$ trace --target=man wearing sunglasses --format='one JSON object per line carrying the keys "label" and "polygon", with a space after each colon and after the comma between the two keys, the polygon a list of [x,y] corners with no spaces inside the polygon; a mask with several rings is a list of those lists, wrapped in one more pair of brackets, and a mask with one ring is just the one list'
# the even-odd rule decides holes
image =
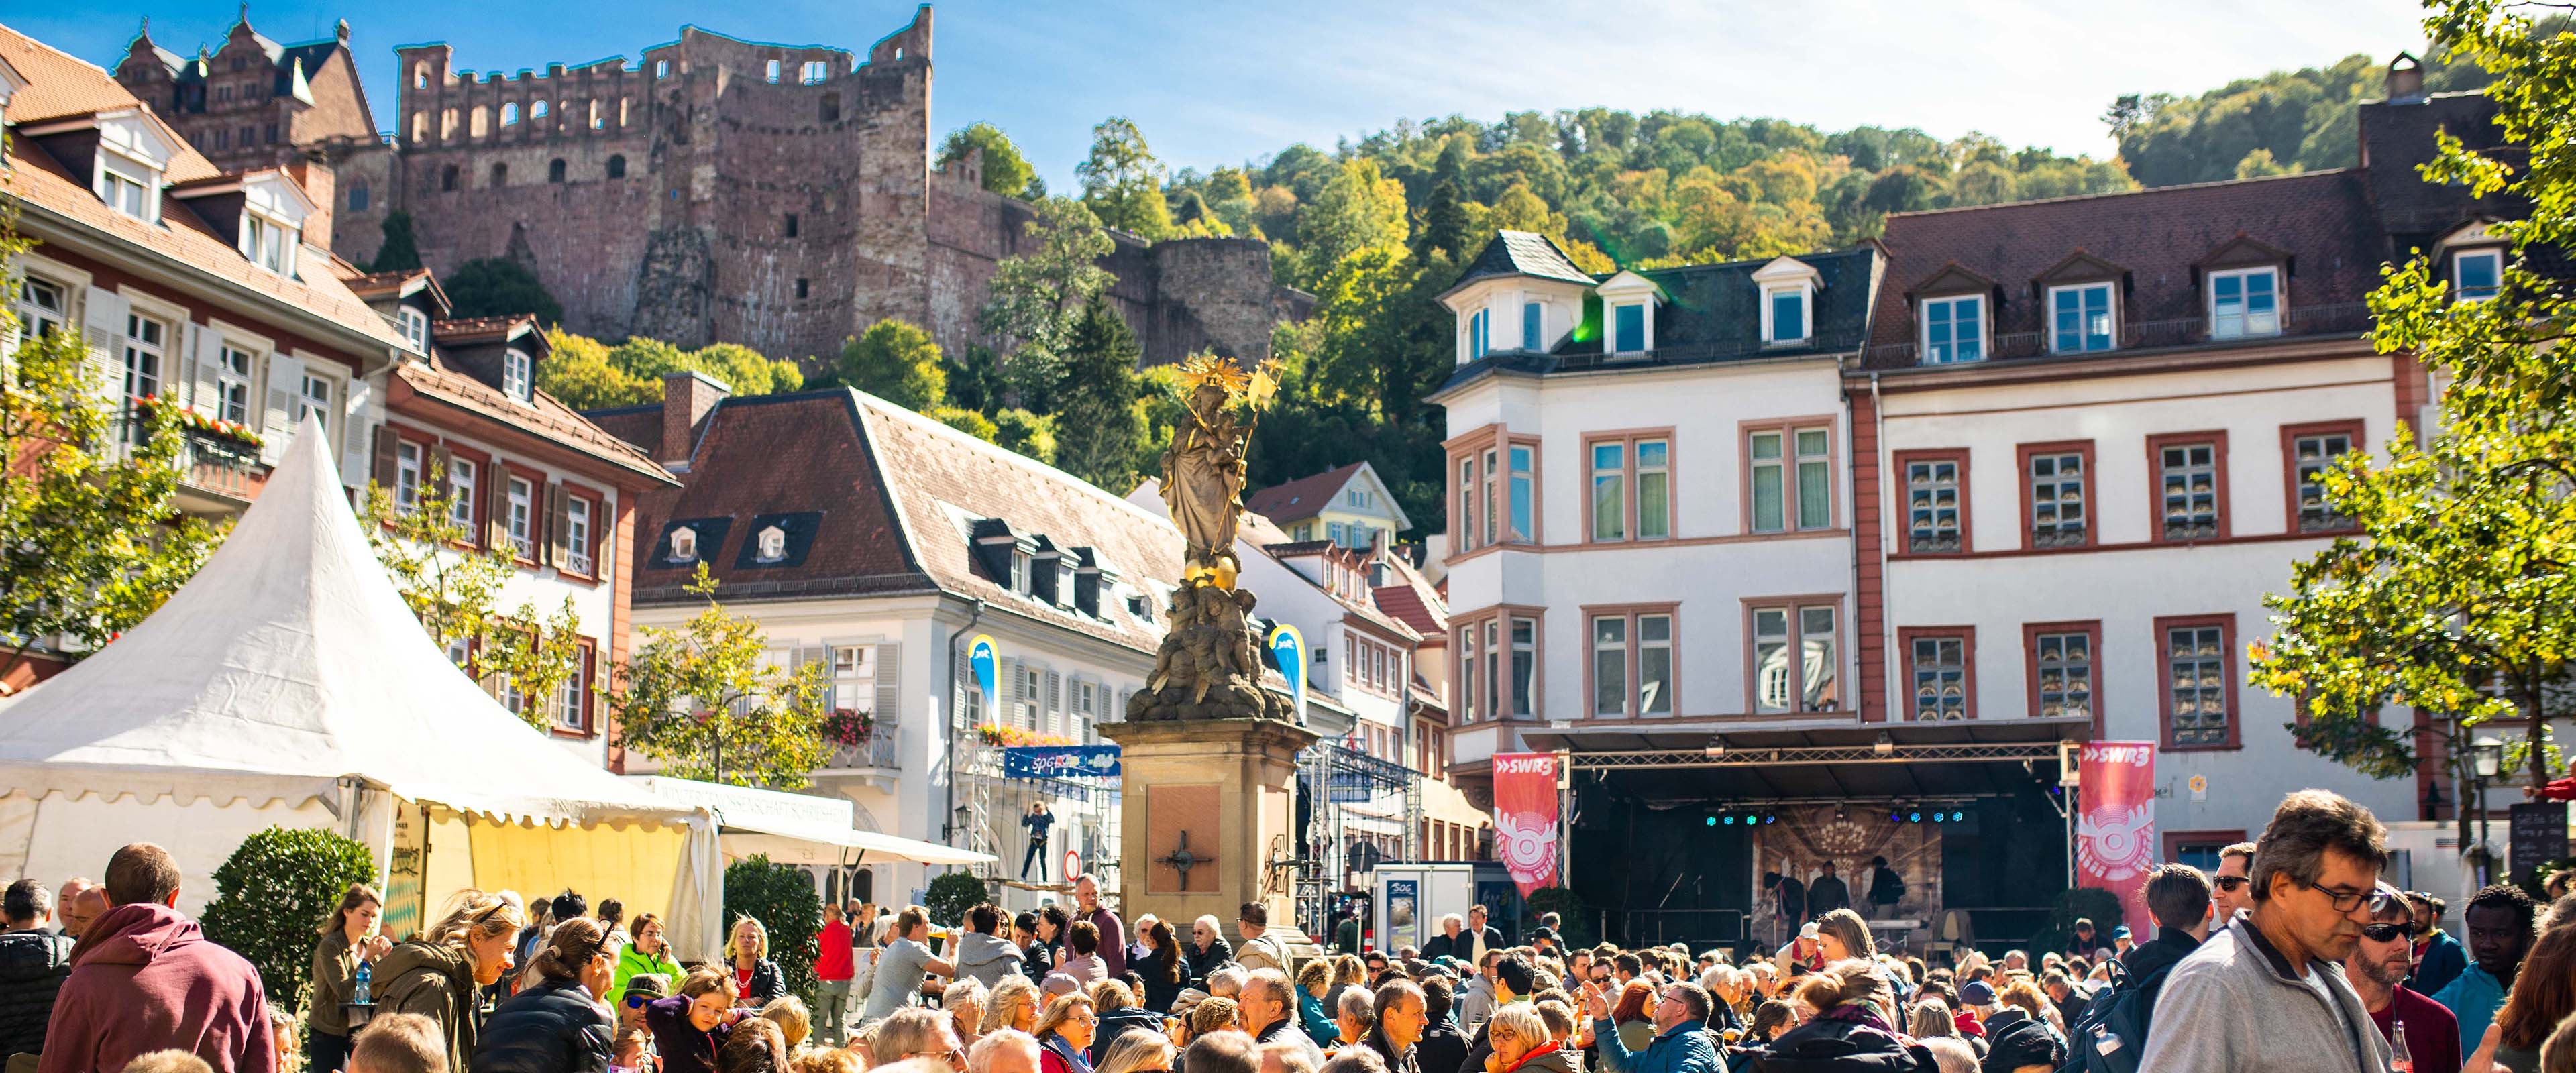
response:
{"label": "man wearing sunglasses", "polygon": [[2373,920],[2379,875],[2389,858],[2384,829],[2368,810],[2331,792],[2311,789],[2288,794],[2258,841],[2251,876],[2252,906],[2171,969],[2159,998],[2139,1068],[2164,1073],[2310,1073],[2364,1073],[2389,1070],[2392,1054],[2340,964],[2362,939],[2361,928]]}
{"label": "man wearing sunglasses", "polygon": [[2462,1061],[2459,1028],[2455,1016],[2432,1000],[2404,985],[2413,964],[2412,931],[2414,922],[2411,902],[2394,888],[2382,882],[2372,900],[2372,922],[2363,926],[2361,939],[2344,962],[2346,974],[2382,1035],[2393,1039],[2398,1027],[2403,1026],[2415,1073],[2457,1073]]}
{"label": "man wearing sunglasses", "polygon": [[2211,931],[2224,930],[2240,909],[2250,908],[2254,900],[2249,886],[2255,843],[2243,842],[2230,845],[2221,850],[2218,868],[2211,876],[2213,890]]}

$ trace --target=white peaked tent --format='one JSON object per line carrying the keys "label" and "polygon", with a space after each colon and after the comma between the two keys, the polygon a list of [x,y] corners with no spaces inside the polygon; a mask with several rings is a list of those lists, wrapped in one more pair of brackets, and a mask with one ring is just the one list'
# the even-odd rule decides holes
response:
{"label": "white peaked tent", "polygon": [[579,880],[591,898],[613,895],[663,913],[683,957],[716,950],[722,865],[708,809],[668,802],[563,750],[497,703],[455,666],[421,628],[366,542],[316,423],[308,420],[260,495],[205,566],[159,610],[115,642],[0,708],[0,877],[97,878],[115,846],[140,839],[161,843],[181,858],[184,908],[196,909],[213,896],[212,873],[247,834],[272,825],[334,828],[371,845],[381,871],[402,860],[388,893],[401,900],[407,878],[430,912],[453,889],[470,885],[542,895]]}

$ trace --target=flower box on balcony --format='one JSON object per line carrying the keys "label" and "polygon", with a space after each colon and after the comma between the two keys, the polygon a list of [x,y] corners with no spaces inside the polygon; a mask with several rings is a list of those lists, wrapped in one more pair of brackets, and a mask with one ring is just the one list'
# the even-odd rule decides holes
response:
{"label": "flower box on balcony", "polygon": [[255,452],[264,446],[264,439],[248,425],[216,418],[186,407],[175,397],[164,395],[139,397],[132,400],[136,409],[147,413],[166,412],[173,415],[183,429],[206,436],[229,441],[242,445]]}

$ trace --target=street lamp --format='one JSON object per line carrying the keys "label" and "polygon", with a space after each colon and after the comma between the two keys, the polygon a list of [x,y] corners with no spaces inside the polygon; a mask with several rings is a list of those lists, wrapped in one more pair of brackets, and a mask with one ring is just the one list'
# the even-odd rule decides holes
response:
{"label": "street lamp", "polygon": [[[2493,854],[2490,848],[2490,823],[2485,796],[2486,786],[2500,774],[2504,742],[2490,735],[2480,735],[2472,741],[2469,749],[2475,781],[2476,804],[2479,824],[2479,850],[2482,861],[2491,865]],[[2493,877],[2481,876],[2482,882]]]}

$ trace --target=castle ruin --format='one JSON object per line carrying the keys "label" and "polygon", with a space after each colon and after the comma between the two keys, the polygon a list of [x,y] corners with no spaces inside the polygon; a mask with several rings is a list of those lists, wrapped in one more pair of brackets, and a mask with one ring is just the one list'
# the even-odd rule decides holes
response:
{"label": "castle ruin", "polygon": [[[295,120],[304,113],[372,118],[353,78],[318,81],[296,71],[320,53],[346,64],[346,30],[329,50],[270,42],[240,21],[219,52],[183,58],[138,35],[115,75],[201,147],[214,131],[238,126],[224,110],[261,108],[260,132],[316,130],[317,136],[281,148],[264,138],[258,151],[316,155],[331,165],[333,252],[361,265],[375,257],[388,214],[409,214],[424,264],[444,274],[475,258],[506,257],[528,266],[564,307],[567,329],[612,340],[640,334],[692,348],[724,340],[777,357],[830,359],[845,339],[888,317],[923,325],[952,354],[978,340],[975,319],[997,261],[1019,252],[1032,211],[1023,201],[982,190],[979,158],[931,167],[932,8],[921,6],[910,23],[857,56],[844,48],[751,43],[689,25],[630,67],[624,56],[508,73],[456,68],[448,44],[402,45],[392,129],[375,138]],[[1250,359],[1266,356],[1271,325],[1306,314],[1314,299],[1272,282],[1267,246],[1244,238],[1145,241],[1113,231],[1111,299],[1138,334],[1149,364],[1203,349]],[[210,103],[208,79],[242,83]]]}

